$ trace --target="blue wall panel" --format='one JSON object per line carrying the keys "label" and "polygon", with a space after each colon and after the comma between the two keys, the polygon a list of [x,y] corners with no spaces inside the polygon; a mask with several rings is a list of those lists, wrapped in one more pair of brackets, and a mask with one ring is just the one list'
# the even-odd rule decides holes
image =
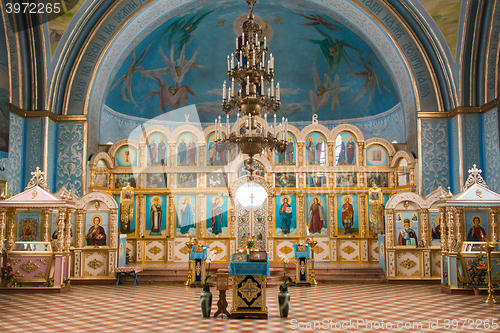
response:
{"label": "blue wall panel", "polygon": [[434,189],[440,186],[446,187],[450,186],[449,171],[450,173],[449,165],[450,161],[448,123],[448,119],[422,119],[421,123],[422,161],[422,170],[423,196],[427,195]]}

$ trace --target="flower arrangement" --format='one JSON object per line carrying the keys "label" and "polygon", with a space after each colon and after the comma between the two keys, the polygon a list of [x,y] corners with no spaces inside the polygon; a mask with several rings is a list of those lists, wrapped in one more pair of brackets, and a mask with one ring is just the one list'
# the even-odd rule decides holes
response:
{"label": "flower arrangement", "polygon": [[485,280],[485,277],[487,273],[487,268],[486,263],[482,260],[483,256],[477,253],[476,259],[468,260],[468,264],[467,267],[469,279],[469,284],[473,286],[474,289],[478,289],[481,284],[484,284]]}
{"label": "flower arrangement", "polygon": [[287,257],[285,254],[282,254],[278,256],[280,260],[282,260],[284,264],[283,266],[284,272],[284,277],[286,274],[286,265],[289,261],[288,255]]}
{"label": "flower arrangement", "polygon": [[280,291],[281,293],[286,292],[288,292],[288,286],[294,286],[295,284],[290,277],[287,277],[284,282],[285,283],[280,284]]}
{"label": "flower arrangement", "polygon": [[10,258],[1,269],[1,276],[4,282],[4,283],[8,284],[12,282],[14,277],[12,265]]}
{"label": "flower arrangement", "polygon": [[254,239],[249,239],[251,240],[247,240],[247,248],[250,249],[254,248]]}

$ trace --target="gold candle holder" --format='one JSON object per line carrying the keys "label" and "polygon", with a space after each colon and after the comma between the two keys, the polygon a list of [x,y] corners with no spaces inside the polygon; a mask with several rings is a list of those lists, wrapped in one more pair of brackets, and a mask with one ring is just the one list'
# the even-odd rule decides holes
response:
{"label": "gold candle holder", "polygon": [[487,242],[483,247],[483,248],[487,255],[487,261],[488,283],[488,294],[482,301],[486,303],[493,303],[495,304],[500,303],[498,299],[494,296],[494,292],[492,283],[491,278],[491,272],[492,270],[490,261],[490,257],[492,250],[496,247],[491,244],[491,243]]}
{"label": "gold candle holder", "polygon": [[308,239],[306,243],[311,247],[311,255],[312,253],[311,260],[312,265],[311,269],[310,278],[311,285],[318,285],[318,283],[315,278],[314,261],[314,249],[318,243],[318,242],[311,238],[312,239]]}
{"label": "gold candle holder", "polygon": [[188,259],[188,271],[187,280],[184,285],[186,286],[190,286],[192,283],[192,261],[190,257],[190,254],[192,249],[195,244],[195,242],[193,242],[191,237],[190,237],[188,242],[185,243],[189,250]]}

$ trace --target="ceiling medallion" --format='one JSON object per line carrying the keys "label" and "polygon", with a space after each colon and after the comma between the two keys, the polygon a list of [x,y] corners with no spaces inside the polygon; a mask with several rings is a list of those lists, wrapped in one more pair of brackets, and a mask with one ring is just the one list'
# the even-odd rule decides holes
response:
{"label": "ceiling medallion", "polygon": [[[215,121],[215,131],[216,147],[217,151],[232,150],[237,146],[242,153],[249,155],[248,165],[247,169],[251,177],[255,170],[252,165],[254,161],[253,156],[261,153],[266,149],[274,150],[281,154],[285,152],[287,145],[288,121],[283,116],[281,124],[277,125],[276,114],[280,108],[280,89],[279,84],[274,85],[274,58],[271,52],[268,56],[267,38],[263,33],[261,26],[254,22],[255,15],[253,13],[254,0],[247,0],[249,7],[249,13],[246,20],[242,26],[243,33],[236,40],[236,51],[227,56],[227,74],[230,80],[230,86],[226,87],[226,80],[223,84],[222,95],[222,107],[226,115],[226,137],[222,136],[223,125],[220,116]],[[228,116],[236,113],[238,125],[241,114],[245,124],[243,128],[234,128],[232,133]],[[274,124],[269,131],[267,125],[267,114],[274,114]],[[260,115],[262,111],[264,118]]]}

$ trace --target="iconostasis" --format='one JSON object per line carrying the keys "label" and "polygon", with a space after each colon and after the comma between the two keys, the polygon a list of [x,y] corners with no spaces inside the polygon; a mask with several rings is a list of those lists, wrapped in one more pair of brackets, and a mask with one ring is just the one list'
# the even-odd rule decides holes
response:
{"label": "iconostasis", "polygon": [[[245,219],[244,214],[256,219],[254,224],[265,225],[262,229],[249,230],[249,236],[256,236],[275,262],[281,253],[291,257],[294,244],[303,243],[311,235],[319,243],[314,255],[317,261],[336,262],[379,262],[378,238],[375,226],[369,218],[368,192],[374,188],[380,189],[385,203],[394,192],[415,191],[415,158],[400,145],[396,147],[385,139],[377,138],[364,139],[362,132],[356,126],[340,125],[331,130],[314,122],[300,130],[291,125],[286,138],[288,145],[282,155],[264,150],[252,166],[255,170],[251,177],[247,170],[247,157],[232,150],[217,149],[213,125],[201,130],[186,122],[172,131],[166,127],[156,125],[144,128],[140,138],[119,140],[91,158],[88,165],[88,172],[91,176],[88,182],[89,191],[109,193],[118,204],[119,232],[127,235],[127,252],[132,262],[185,262],[189,259],[186,243],[190,237],[197,238],[199,242],[208,245],[217,252],[215,261],[228,262],[231,253],[238,249],[238,227]],[[257,208],[245,213],[237,209],[238,201],[235,194],[239,187],[248,182],[259,183],[269,195],[258,214]],[[244,131],[245,116],[233,125],[232,131]],[[125,186],[129,186],[130,204],[122,204]],[[261,117],[257,127],[264,131],[273,130]]]}

